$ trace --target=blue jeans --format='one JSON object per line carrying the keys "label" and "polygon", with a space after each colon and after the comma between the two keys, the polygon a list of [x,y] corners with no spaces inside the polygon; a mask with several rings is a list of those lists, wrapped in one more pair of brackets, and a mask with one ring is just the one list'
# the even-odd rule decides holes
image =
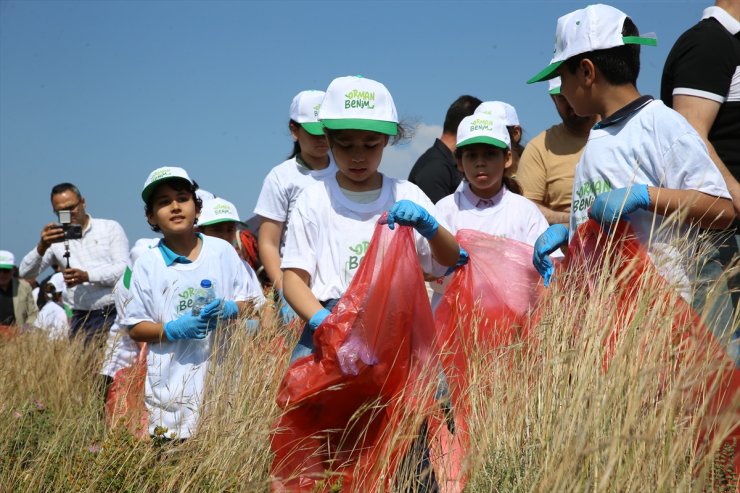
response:
{"label": "blue jeans", "polygon": [[[314,331],[309,328],[307,323],[305,323],[299,340],[291,355],[290,364],[292,364],[297,359],[308,356],[314,353],[314,348],[313,339]],[[332,311],[340,299],[330,299],[326,301],[320,302],[324,308]]]}

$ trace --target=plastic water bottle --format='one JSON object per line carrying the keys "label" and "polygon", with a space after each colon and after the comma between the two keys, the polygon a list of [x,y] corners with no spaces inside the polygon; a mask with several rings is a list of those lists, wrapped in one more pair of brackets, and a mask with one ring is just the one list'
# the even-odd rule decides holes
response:
{"label": "plastic water bottle", "polygon": [[200,288],[196,289],[193,300],[192,311],[192,316],[199,316],[201,311],[211,302],[216,299],[215,292],[213,287],[211,281],[207,279],[203,279],[200,284]]}

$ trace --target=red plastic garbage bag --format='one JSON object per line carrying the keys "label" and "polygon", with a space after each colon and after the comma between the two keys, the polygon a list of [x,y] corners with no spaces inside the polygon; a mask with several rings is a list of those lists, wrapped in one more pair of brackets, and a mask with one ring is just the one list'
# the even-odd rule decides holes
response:
{"label": "red plastic garbage bag", "polygon": [[[432,404],[437,365],[434,355],[434,326],[430,306],[416,252],[411,227],[398,227],[392,231],[387,226],[378,224],[368,250],[351,284],[333,312],[314,334],[315,354],[298,360],[290,367],[281,384],[277,400],[284,413],[274,428],[271,445],[275,455],[271,470],[274,491],[327,491],[341,483],[341,491],[380,491],[392,488],[393,475],[406,454],[418,428],[418,420],[411,424],[409,417],[422,415]],[[358,376],[344,376],[340,370],[336,352],[351,338],[355,344],[365,344],[365,363],[358,361]]]}
{"label": "red plastic garbage bag", "polygon": [[121,425],[125,426],[134,437],[142,439],[148,439],[148,417],[145,402],[145,385],[147,368],[146,359],[147,349],[146,344],[139,352],[134,365],[120,369],[114,376],[113,381],[108,392],[105,405],[106,424],[111,428]]}
{"label": "red plastic garbage bag", "polygon": [[[462,464],[469,447],[469,440],[467,422],[470,410],[468,399],[468,359],[473,351],[487,358],[513,344],[531,344],[528,328],[531,317],[543,290],[541,279],[532,263],[533,247],[514,240],[492,236],[475,230],[460,230],[455,237],[469,255],[469,263],[456,272],[435,312],[435,319],[439,339],[442,364],[450,392],[451,405],[454,411],[455,433],[451,434],[443,421],[439,421],[437,426],[430,426],[432,438],[432,457],[441,491],[462,491],[466,481]],[[505,365],[506,357],[498,360]]]}
{"label": "red plastic garbage bag", "polygon": [[[672,304],[673,330],[671,351],[666,351],[666,358],[673,358],[673,373],[680,371],[684,374],[703,377],[703,381],[686,383],[686,409],[700,413],[697,447],[701,453],[706,445],[718,432],[722,437],[721,446],[733,457],[724,466],[734,469],[735,478],[740,478],[740,370],[729,357],[714,336],[684,299],[677,296]],[[579,227],[569,245],[570,255],[565,265],[565,269],[575,269],[585,275],[584,284],[588,289],[596,289],[596,278],[607,256],[614,278],[620,280],[614,289],[613,298],[623,316],[623,323],[616,324],[605,341],[604,368],[607,369],[620,336],[619,327],[626,327],[636,307],[632,301],[634,291],[646,282],[666,284],[650,260],[645,249],[636,238],[628,222],[621,221],[612,227],[613,241],[609,237],[595,221],[591,220]]]}

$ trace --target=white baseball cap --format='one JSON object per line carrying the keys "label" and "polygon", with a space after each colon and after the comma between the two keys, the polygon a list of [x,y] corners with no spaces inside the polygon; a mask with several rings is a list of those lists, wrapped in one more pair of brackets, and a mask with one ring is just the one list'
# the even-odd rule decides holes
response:
{"label": "white baseball cap", "polygon": [[510,148],[510,137],[504,121],[500,119],[496,119],[484,113],[469,115],[463,119],[458,127],[457,136],[457,148],[475,144],[486,144],[505,149]]}
{"label": "white baseball cap", "polygon": [[561,94],[560,88],[561,84],[561,80],[559,76],[548,80],[548,93],[551,95],[556,95]]}
{"label": "white baseball cap", "polygon": [[137,240],[133,246],[130,251],[130,257],[132,266],[140,256],[149,249],[156,248],[160,242],[160,238],[142,238]]}
{"label": "white baseball cap", "polygon": [[15,259],[13,254],[9,251],[4,250],[0,250],[0,269],[13,269],[15,266]]}
{"label": "white baseball cap", "polygon": [[206,190],[200,188],[195,191],[197,198],[201,198],[201,201],[204,201],[215,198],[214,194]]}
{"label": "white baseball cap", "polygon": [[230,202],[221,198],[215,198],[203,202],[203,206],[197,224],[199,226],[206,226],[224,222],[236,222],[243,226],[245,225],[240,219],[236,207]]}
{"label": "white baseball cap", "polygon": [[64,279],[62,272],[58,272],[53,274],[47,282],[52,285],[57,293],[65,293],[67,288]]}
{"label": "white baseball cap", "polygon": [[602,4],[596,4],[574,11],[559,18],[557,23],[554,53],[549,65],[526,82],[533,83],[551,79],[557,75],[557,70],[564,61],[579,54],[631,44],[648,45],[654,46],[658,43],[654,35],[634,36],[622,36],[624,21],[628,16],[623,12],[611,6]]}
{"label": "white baseball cap", "polygon": [[327,88],[326,93],[320,108],[318,118],[325,127],[332,130],[343,130],[347,129],[372,131],[393,136],[398,134],[398,118],[396,108],[390,93],[382,83],[359,76],[346,76],[334,79]]}
{"label": "white baseball cap", "polygon": [[174,179],[183,179],[192,185],[193,183],[186,171],[182,168],[178,167],[161,167],[152,171],[149,175],[144,185],[141,195],[145,203],[148,199],[156,186],[163,181]]}
{"label": "white baseball cap", "polygon": [[309,134],[316,135],[323,135],[323,126],[318,120],[319,111],[325,95],[324,91],[310,90],[299,92],[293,99],[290,108],[290,119],[300,124]]}
{"label": "white baseball cap", "polygon": [[504,121],[506,126],[516,126],[520,125],[517,113],[514,107],[507,103],[500,101],[487,101],[481,103],[474,112],[474,114],[485,114],[491,117],[492,119]]}

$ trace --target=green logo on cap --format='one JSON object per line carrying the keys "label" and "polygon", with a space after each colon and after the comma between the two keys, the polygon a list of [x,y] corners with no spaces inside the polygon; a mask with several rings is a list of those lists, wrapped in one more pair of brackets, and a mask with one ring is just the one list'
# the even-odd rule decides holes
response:
{"label": "green logo on cap", "polygon": [[355,108],[364,109],[374,109],[375,92],[362,91],[355,89],[345,94],[345,109]]}
{"label": "green logo on cap", "polygon": [[153,173],[150,181],[155,181],[172,175],[172,170],[169,168],[163,168],[165,169],[158,170]]}
{"label": "green logo on cap", "polygon": [[318,104],[313,107],[314,113],[314,117],[317,118],[318,118],[320,107],[322,105]]}
{"label": "green logo on cap", "polygon": [[231,209],[228,205],[219,204],[214,207],[214,214],[217,215],[225,214],[229,214],[231,213]]}
{"label": "green logo on cap", "polygon": [[470,123],[470,130],[471,132],[480,130],[491,131],[493,130],[493,122],[490,120],[479,118],[477,118]]}

